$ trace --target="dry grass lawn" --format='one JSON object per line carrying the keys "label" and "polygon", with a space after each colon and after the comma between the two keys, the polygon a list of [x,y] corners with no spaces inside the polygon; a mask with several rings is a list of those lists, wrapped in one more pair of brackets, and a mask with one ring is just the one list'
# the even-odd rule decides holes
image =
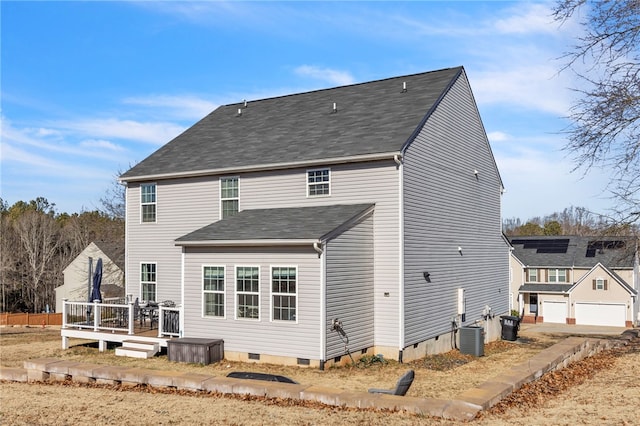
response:
{"label": "dry grass lawn", "polygon": [[[446,420],[426,418],[405,413],[385,413],[320,406],[316,404],[297,404],[291,401],[274,401],[257,398],[176,392],[160,392],[139,387],[132,390],[110,387],[46,384],[0,383],[0,424],[61,425],[77,423],[150,425],[186,424],[263,425],[270,424],[307,425],[365,424],[369,425],[456,424]],[[516,364],[526,361],[534,354],[565,337],[542,335],[522,335],[524,342],[496,342],[485,345],[485,357],[476,358],[453,351],[443,356],[430,356],[412,364],[384,363],[375,362],[349,367],[330,368],[325,371],[271,365],[224,362],[207,366],[170,362],[164,354],[149,360],[115,357],[113,349],[101,354],[94,346],[71,340],[72,348],[62,351],[59,330],[14,327],[0,329],[0,365],[20,367],[27,358],[51,357],[100,364],[123,365],[162,370],[188,371],[223,376],[232,371],[257,371],[284,375],[304,384],[309,383],[352,391],[364,391],[371,387],[392,387],[399,376],[410,367],[416,371],[416,378],[408,394],[415,397],[452,398],[469,388],[481,383]],[[640,361],[640,355],[636,350],[613,358],[610,364],[600,366],[595,375],[584,383],[547,398],[542,398],[539,406],[512,407],[486,414],[472,423],[481,425],[616,424],[633,424],[639,421],[637,409],[640,404],[640,391],[637,372]]]}

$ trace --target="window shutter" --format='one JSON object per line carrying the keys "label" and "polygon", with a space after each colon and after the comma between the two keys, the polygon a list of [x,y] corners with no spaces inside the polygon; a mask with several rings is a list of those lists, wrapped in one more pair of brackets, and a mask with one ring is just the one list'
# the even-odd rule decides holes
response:
{"label": "window shutter", "polygon": [[595,290],[597,289],[596,279],[593,279],[592,282],[592,289]]}
{"label": "window shutter", "polygon": [[604,282],[604,290],[608,290],[608,280],[605,279]]}

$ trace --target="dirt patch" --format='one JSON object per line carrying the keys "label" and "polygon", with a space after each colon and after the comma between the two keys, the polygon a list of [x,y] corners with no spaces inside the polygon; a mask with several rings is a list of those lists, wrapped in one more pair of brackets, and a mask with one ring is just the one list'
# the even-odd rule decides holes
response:
{"label": "dirt patch", "polygon": [[[144,425],[149,424],[280,424],[294,425],[317,424],[364,424],[370,425],[456,424],[449,421],[400,413],[365,411],[282,400],[177,391],[161,391],[139,386],[134,388],[108,387],[85,387],[70,382],[65,385],[0,383],[0,424],[76,424],[82,422]],[[120,365],[162,370],[188,371],[221,376],[231,371],[255,371],[288,376],[299,382],[353,391],[364,391],[370,387],[392,387],[399,376],[410,367],[416,371],[416,379],[407,396],[450,399],[523,361],[566,336],[525,335],[519,342],[493,342],[485,346],[485,356],[478,358],[454,351],[441,355],[428,356],[421,360],[408,364],[370,359],[349,367],[330,368],[325,371],[264,364],[222,363],[207,366],[170,362],[164,354],[149,360],[115,357],[113,349],[100,354],[97,348],[82,341],[71,341],[72,347],[64,352],[61,348],[59,330],[26,329],[0,328],[0,364],[7,366],[21,366],[24,358],[51,357],[101,364]],[[472,423],[481,425],[611,424],[626,424],[621,420],[635,418],[640,395],[636,376],[632,373],[640,362],[640,353],[628,351],[594,357],[550,380],[543,388],[526,389],[494,408]],[[589,385],[608,379],[608,385],[600,385],[598,399]],[[585,415],[592,411],[598,413],[598,419]],[[603,407],[610,411],[602,414]]]}

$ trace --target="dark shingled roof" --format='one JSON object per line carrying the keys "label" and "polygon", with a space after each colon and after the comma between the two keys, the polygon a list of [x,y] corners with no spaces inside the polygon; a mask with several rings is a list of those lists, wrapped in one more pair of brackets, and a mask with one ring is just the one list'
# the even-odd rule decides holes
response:
{"label": "dark shingled roof", "polygon": [[213,223],[177,239],[176,244],[200,242],[233,241],[241,242],[245,240],[323,240],[343,225],[357,218],[373,207],[373,204],[359,204],[355,205],[338,205],[272,209],[262,209],[244,210],[235,215]]}
{"label": "dark shingled roof", "polygon": [[525,284],[519,287],[519,293],[567,293],[573,286],[573,284]]}
{"label": "dark shingled roof", "polygon": [[[248,102],[247,107],[242,103],[221,106],[121,176],[124,181],[162,175],[183,174],[232,169],[368,155],[400,152],[449,88],[463,71],[462,67],[452,68],[352,85]],[[338,112],[333,111],[334,102]],[[406,82],[406,91],[402,90]]]}
{"label": "dark shingled roof", "polygon": [[636,243],[634,239],[630,237],[571,236],[518,236],[508,238],[514,249],[514,256],[528,267],[569,267],[590,268],[600,263],[608,268],[633,268]]}

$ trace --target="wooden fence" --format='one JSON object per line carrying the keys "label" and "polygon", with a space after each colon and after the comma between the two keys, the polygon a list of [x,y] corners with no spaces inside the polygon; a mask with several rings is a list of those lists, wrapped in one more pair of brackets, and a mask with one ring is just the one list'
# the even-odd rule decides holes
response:
{"label": "wooden fence", "polygon": [[62,313],[42,313],[38,314],[28,313],[0,313],[0,326],[24,325],[35,326],[50,325],[62,325]]}

